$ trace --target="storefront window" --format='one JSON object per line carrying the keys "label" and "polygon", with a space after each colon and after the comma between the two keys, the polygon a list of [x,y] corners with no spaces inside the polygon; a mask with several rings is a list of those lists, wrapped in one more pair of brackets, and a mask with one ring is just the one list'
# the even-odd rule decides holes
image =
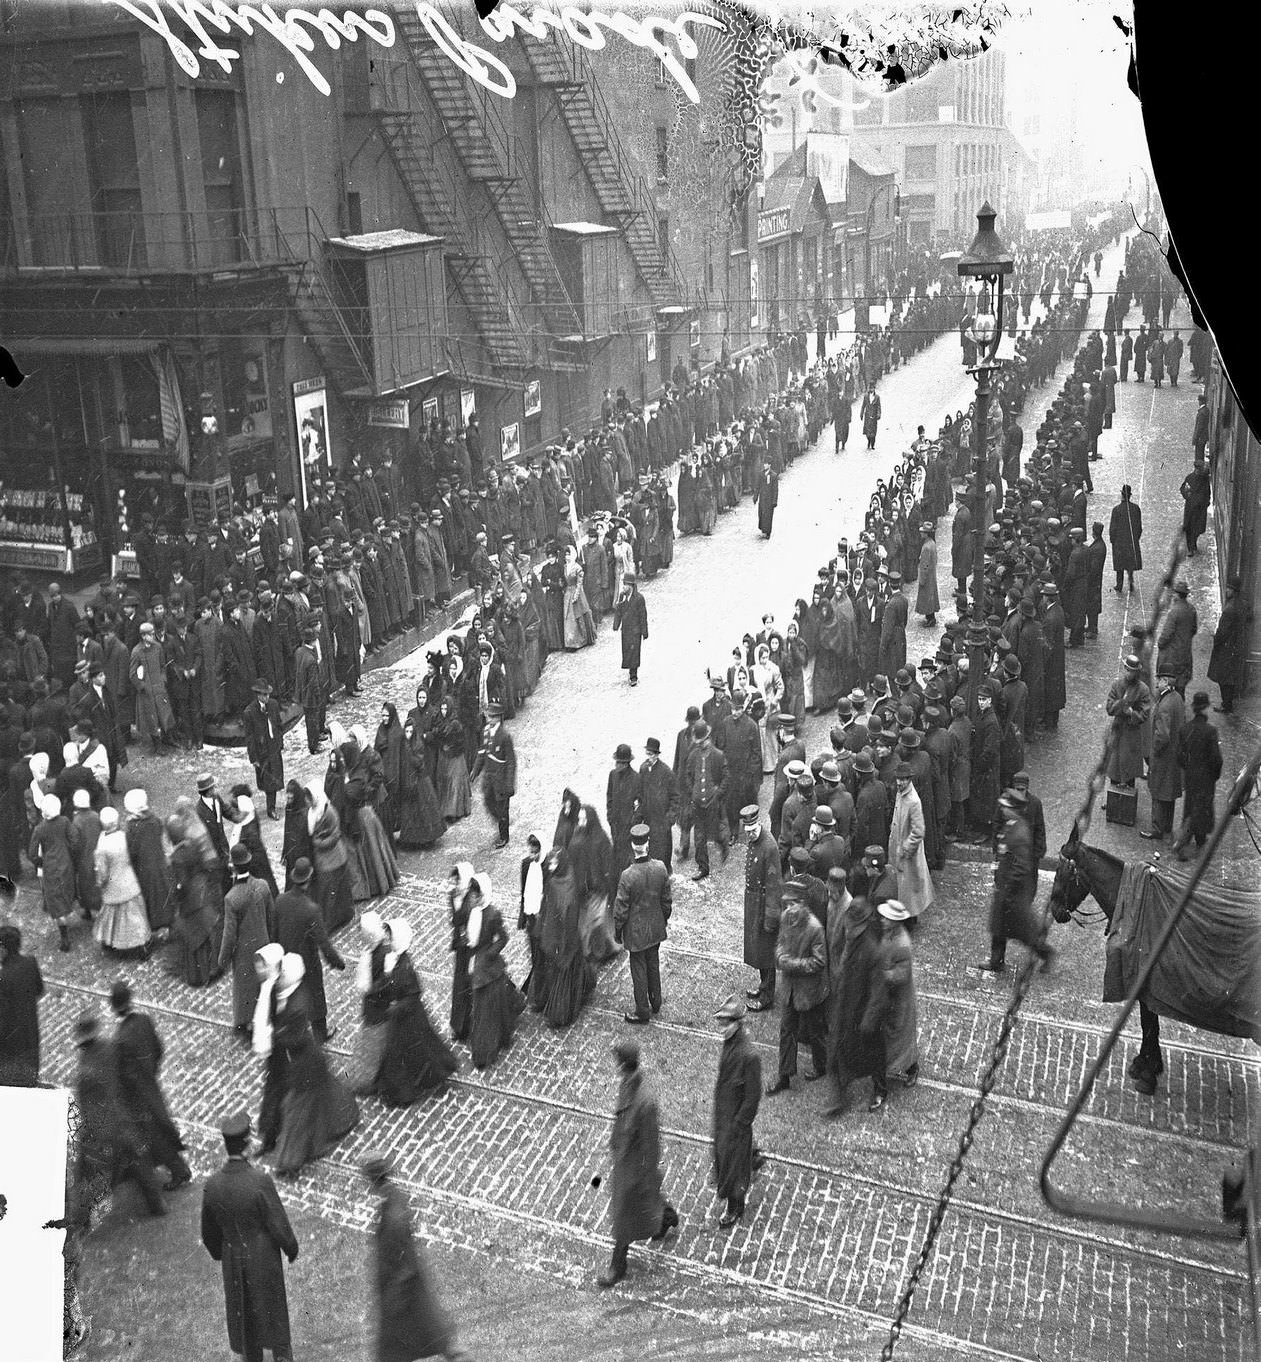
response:
{"label": "storefront window", "polygon": [[163,429],[157,376],[150,356],[120,356],[116,361],[119,396],[119,442],[123,447],[158,449],[161,444]]}

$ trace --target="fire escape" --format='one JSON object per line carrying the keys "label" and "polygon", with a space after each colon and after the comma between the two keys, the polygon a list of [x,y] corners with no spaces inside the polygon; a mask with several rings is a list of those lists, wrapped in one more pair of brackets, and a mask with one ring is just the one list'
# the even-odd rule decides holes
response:
{"label": "fire escape", "polygon": [[413,12],[397,11],[396,24],[403,41],[399,59],[373,62],[371,107],[415,211],[427,231],[444,237],[449,270],[475,321],[483,346],[473,346],[457,336],[451,343],[452,367],[466,377],[500,386],[522,382],[523,371],[531,367],[582,370],[574,345],[581,344],[581,323],[551,251],[548,218],[529,187],[514,141],[487,91],[475,94],[466,80],[428,36]]}
{"label": "fire escape", "polygon": [[525,40],[520,45],[540,86],[554,90],[564,122],[584,165],[603,212],[619,227],[656,308],[675,307],[687,304],[688,290],[672,249],[659,237],[654,196],[643,179],[637,174],[619,139],[614,118],[602,96],[591,65],[580,47],[560,31],[553,31],[546,40]]}

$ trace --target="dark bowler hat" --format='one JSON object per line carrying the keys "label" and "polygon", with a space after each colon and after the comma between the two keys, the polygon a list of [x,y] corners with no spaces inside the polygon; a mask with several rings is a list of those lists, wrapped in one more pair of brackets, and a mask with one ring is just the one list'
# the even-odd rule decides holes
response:
{"label": "dark bowler hat", "polygon": [[244,1138],[251,1133],[251,1122],[248,1112],[243,1108],[223,1118],[220,1125],[220,1133],[224,1139]]}
{"label": "dark bowler hat", "polygon": [[1199,713],[1208,709],[1210,704],[1210,700],[1207,692],[1199,691],[1193,695],[1192,704],[1192,712]]}
{"label": "dark bowler hat", "polygon": [[854,761],[852,769],[855,773],[862,774],[869,774],[874,773],[875,767],[872,759],[866,748],[857,755]]}
{"label": "dark bowler hat", "polygon": [[651,737],[646,740],[645,747],[646,752],[652,755],[660,755],[661,751],[661,745],[659,740],[655,737]]}
{"label": "dark bowler hat", "polygon": [[812,821],[821,827],[835,827],[835,815],[830,806],[823,804],[817,806],[813,812]]}
{"label": "dark bowler hat", "polygon": [[292,883],[300,886],[309,883],[313,873],[311,863],[306,857],[298,859],[295,863],[291,875]]}
{"label": "dark bowler hat", "polygon": [[894,774],[896,779],[911,779],[913,774],[912,769],[909,763],[902,761],[896,766]]}
{"label": "dark bowler hat", "polygon": [[705,721],[701,720],[696,722],[693,731],[693,738],[697,741],[702,741],[710,738],[710,727]]}
{"label": "dark bowler hat", "polygon": [[616,747],[613,758],[616,762],[629,762],[633,759],[633,755],[631,747],[625,743],[621,743]]}
{"label": "dark bowler hat", "polygon": [[230,854],[231,865],[235,868],[245,868],[249,866],[252,858],[249,847],[239,841],[232,848]]}
{"label": "dark bowler hat", "polygon": [[270,683],[264,678],[258,678],[253,683],[251,688],[253,692],[263,696],[270,695],[273,689]]}
{"label": "dark bowler hat", "polygon": [[197,777],[196,784],[196,788],[199,793],[204,793],[214,789],[216,782],[214,777],[208,773],[202,773]]}
{"label": "dark bowler hat", "polygon": [[901,746],[908,749],[914,749],[920,747],[920,734],[915,730],[909,727],[901,729],[898,735],[898,741]]}

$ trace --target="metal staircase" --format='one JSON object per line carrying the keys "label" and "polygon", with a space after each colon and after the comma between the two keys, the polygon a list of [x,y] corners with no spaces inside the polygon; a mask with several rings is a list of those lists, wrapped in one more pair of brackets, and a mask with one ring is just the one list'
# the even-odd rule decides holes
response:
{"label": "metal staircase", "polygon": [[580,320],[550,247],[550,222],[545,209],[527,184],[515,140],[505,126],[492,94],[471,83],[434,42],[413,9],[403,8],[395,12],[395,21],[417,70],[440,115],[444,129],[468,177],[486,189],[511,248],[511,255],[528,284],[538,326],[554,338],[581,334]]}
{"label": "metal staircase", "polygon": [[620,141],[614,119],[601,93],[593,70],[582,49],[565,34],[554,29],[545,40],[523,40],[521,48],[539,85],[554,91],[562,116],[604,212],[620,227],[640,275],[657,307],[684,305],[688,299],[688,289],[673,252],[659,240],[655,199],[644,179],[637,174]]}

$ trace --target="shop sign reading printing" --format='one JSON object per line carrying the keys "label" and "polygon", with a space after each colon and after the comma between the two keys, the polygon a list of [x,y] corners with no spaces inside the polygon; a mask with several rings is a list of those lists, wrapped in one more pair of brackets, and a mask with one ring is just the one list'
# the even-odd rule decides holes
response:
{"label": "shop sign reading printing", "polygon": [[[317,90],[326,97],[332,92],[328,81],[308,55],[315,51],[318,37],[331,51],[363,37],[383,48],[393,48],[396,34],[394,20],[384,10],[344,11],[340,17],[328,7],[313,11],[291,7],[280,13],[270,4],[229,5],[225,0],[105,0],[129,13],[164,40],[176,62],[190,78],[200,75],[202,60],[215,63],[227,74],[240,56],[239,48],[219,44],[211,32],[231,38],[267,33],[289,54]],[[575,43],[594,52],[605,48],[610,33],[654,54],[692,103],[699,103],[699,94],[684,63],[697,57],[699,51],[687,25],[725,30],[727,25],[713,16],[684,11],[672,19],[650,14],[637,17],[568,5],[556,10],[535,6],[527,13],[503,2],[479,24],[489,38],[499,44],[518,31],[542,42],[552,30],[561,30]],[[517,90],[511,70],[490,51],[464,38],[427,0],[415,0],[415,14],[431,39],[459,70],[492,93],[511,99]],[[186,31],[182,37],[170,23],[173,17]]]}

